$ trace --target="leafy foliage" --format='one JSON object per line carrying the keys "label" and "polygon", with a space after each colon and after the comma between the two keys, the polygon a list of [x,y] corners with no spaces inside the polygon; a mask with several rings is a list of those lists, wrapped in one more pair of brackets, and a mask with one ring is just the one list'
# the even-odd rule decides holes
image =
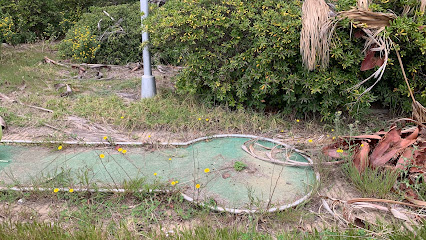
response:
{"label": "leafy foliage", "polygon": [[98,1],[92,0],[0,0],[0,22],[4,22],[6,17],[9,18],[9,22],[14,23],[13,27],[9,29],[9,33],[6,37],[1,29],[0,32],[0,40],[12,44],[16,44],[26,42],[32,42],[38,39],[63,37],[66,31],[78,21],[82,14],[86,12],[90,6],[96,5],[101,6],[115,4],[121,4],[125,2],[134,2],[138,0],[127,1],[123,0],[102,0]]}
{"label": "leafy foliage", "polygon": [[[61,57],[71,57],[78,61],[88,62],[95,61],[100,63],[123,64],[130,62],[140,61],[143,52],[140,50],[141,40],[141,34],[139,2],[132,4],[124,4],[115,6],[103,7],[91,7],[89,13],[85,13],[77,23],[68,31],[64,40],[59,45],[59,49]],[[103,11],[106,11],[114,20],[107,16]]]}
{"label": "leafy foliage", "polygon": [[[356,98],[356,93],[343,91],[358,81],[358,74],[353,74],[355,67],[353,62],[359,62],[362,58],[361,50],[357,50],[349,40],[344,38],[348,32],[340,31],[338,36],[344,40],[337,42],[333,51],[332,67],[327,71],[308,72],[303,68],[299,52],[299,41],[301,25],[301,1],[255,1],[235,0],[218,3],[210,1],[191,1],[171,0],[162,8],[156,9],[147,22],[152,39],[151,43],[156,51],[168,53],[177,51],[182,53],[178,60],[188,66],[176,77],[178,90],[183,93],[196,93],[211,101],[218,101],[234,107],[248,106],[263,109],[266,105],[278,107],[285,113],[319,112],[326,119],[332,118],[335,111]],[[366,108],[373,99],[371,95],[367,95],[361,101],[360,108]]]}
{"label": "leafy foliage", "polygon": [[[364,56],[362,52],[364,40],[351,37],[351,29],[349,21],[343,21],[333,37],[329,69],[307,72],[302,65],[299,49],[299,43],[301,24],[301,0],[286,1],[258,0],[251,1],[245,0],[216,1],[206,0],[170,0],[163,7],[155,9],[145,23],[151,35],[151,43],[154,53],[164,61],[173,63],[175,61],[187,66],[176,78],[179,93],[190,93],[199,95],[208,101],[224,103],[230,106],[239,108],[246,106],[263,109],[267,106],[280,110],[285,113],[320,113],[323,120],[332,120],[335,112],[339,110],[352,110],[360,116],[369,108],[370,103],[379,99],[385,104],[402,101],[406,106],[403,110],[409,110],[410,101],[404,88],[402,78],[396,78],[399,65],[390,66],[393,70],[387,72],[380,86],[373,92],[362,96],[356,107],[352,105],[364,89],[349,92],[346,90],[368,76],[371,72],[360,72],[359,68]],[[424,61],[424,55],[419,56],[419,47],[424,43],[417,30],[413,32],[413,38],[407,39],[409,43],[418,40],[419,44],[410,46],[413,58],[418,57]],[[413,30],[420,24],[424,24],[424,17],[415,16],[407,17],[407,31]],[[341,0],[338,5],[348,8],[356,2],[352,0]],[[420,80],[412,84],[415,89],[424,89],[425,83]],[[395,30],[399,24],[395,22],[389,29],[389,34],[395,36]],[[421,61],[408,65],[421,71]],[[388,3],[390,9],[395,9],[395,3]],[[402,91],[393,91],[396,83]],[[408,1],[398,1],[400,6]]]}

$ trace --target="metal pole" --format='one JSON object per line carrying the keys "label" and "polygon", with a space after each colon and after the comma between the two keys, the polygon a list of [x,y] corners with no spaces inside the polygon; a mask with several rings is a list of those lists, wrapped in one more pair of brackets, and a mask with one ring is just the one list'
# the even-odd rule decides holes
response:
{"label": "metal pole", "polygon": [[[145,46],[143,50],[143,64],[144,74],[142,77],[141,84],[142,82],[141,91],[141,98],[150,98],[155,96],[156,94],[156,84],[154,76],[152,76],[151,63],[150,53],[148,47],[149,46]],[[142,14],[141,16],[141,20],[142,20],[148,16],[149,11],[148,0],[140,0],[141,10]],[[148,41],[149,37],[148,32],[145,32],[143,27],[142,34],[142,41],[143,43]]]}

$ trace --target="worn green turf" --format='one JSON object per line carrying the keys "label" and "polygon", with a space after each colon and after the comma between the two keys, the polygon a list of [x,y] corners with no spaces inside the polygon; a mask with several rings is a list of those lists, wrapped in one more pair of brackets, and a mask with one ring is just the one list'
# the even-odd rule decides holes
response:
{"label": "worn green turf", "polygon": [[[95,148],[69,147],[68,149],[56,150],[40,147],[0,146],[0,150],[6,158],[10,158],[12,162],[0,172],[0,179],[5,183],[20,183],[24,185],[41,184],[51,181],[56,183],[56,187],[92,186],[117,188],[122,187],[122,183],[143,178],[146,182],[153,183],[157,181],[168,183],[171,188],[178,188],[194,199],[232,208],[256,208],[265,207],[271,198],[272,206],[289,204],[307,194],[313,187],[315,183],[315,175],[311,167],[283,167],[254,158],[240,148],[249,138],[220,138],[198,142],[186,147],[175,147],[151,146],[151,149],[139,147],[126,148],[125,154],[107,146]],[[243,171],[238,171],[233,167],[236,161],[243,162],[247,166]],[[291,159],[304,162],[308,161],[301,154],[291,153]],[[258,141],[262,145],[272,147],[272,142]],[[256,145],[256,150],[261,153],[266,150]]]}

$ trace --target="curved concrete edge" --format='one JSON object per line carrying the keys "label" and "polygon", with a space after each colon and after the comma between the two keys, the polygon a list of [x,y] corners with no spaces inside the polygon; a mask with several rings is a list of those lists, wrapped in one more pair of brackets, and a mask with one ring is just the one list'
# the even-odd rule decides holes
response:
{"label": "curved concrete edge", "polygon": [[[190,141],[185,142],[157,143],[165,146],[169,145],[176,146],[186,146],[201,141],[218,138],[227,138],[231,137],[238,138],[249,138],[258,140],[267,141],[277,144],[296,152],[304,157],[309,163],[313,163],[312,159],[300,151],[291,146],[273,139],[269,138],[252,135],[236,134],[218,134],[220,135],[215,135],[198,138]],[[59,141],[39,141],[17,140],[5,140],[0,142],[0,143],[11,144],[41,144],[45,143],[56,144],[79,145],[115,145],[139,146],[148,145],[152,145],[152,143],[136,142],[116,142],[112,143],[106,142],[90,142],[68,141],[61,142]],[[215,207],[207,205],[203,203],[197,202],[189,196],[183,193],[181,193],[184,199],[200,206],[207,207],[215,211],[223,212],[227,212],[235,214],[253,213],[264,212],[262,209],[241,209],[221,207]],[[311,191],[304,196],[291,203],[267,209],[266,212],[275,212],[284,210],[298,205],[304,202],[311,197],[315,189],[315,186]],[[53,188],[16,187],[0,187],[0,191],[12,190],[13,191],[53,191]],[[121,188],[115,189],[108,189],[104,188],[94,189],[77,188],[73,191],[80,192],[115,192],[117,193],[126,192],[126,190]],[[320,181],[320,173],[313,168],[316,178],[318,184]],[[150,189],[149,192],[171,192],[168,190],[154,190]],[[59,191],[68,192],[70,188],[58,188]],[[143,192],[145,190],[139,190],[139,192]]]}

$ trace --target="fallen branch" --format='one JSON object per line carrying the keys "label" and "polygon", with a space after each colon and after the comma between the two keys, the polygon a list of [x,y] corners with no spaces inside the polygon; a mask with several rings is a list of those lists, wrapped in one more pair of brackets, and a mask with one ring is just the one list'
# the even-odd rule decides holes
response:
{"label": "fallen branch", "polygon": [[44,62],[47,63],[48,63],[64,67],[69,68],[69,66],[55,61],[51,59],[46,56],[44,58]]}
{"label": "fallen branch", "polygon": [[424,208],[425,206],[414,204],[397,201],[385,199],[369,198],[354,198],[356,199],[351,199],[347,201],[345,201],[349,204],[355,203],[358,202],[379,202],[393,204],[397,204],[402,205],[419,208]]}
{"label": "fallen branch", "polygon": [[8,101],[9,102],[13,103],[17,103],[21,105],[36,109],[52,113],[55,111],[48,109],[44,108],[31,105],[26,104],[16,100],[12,99],[1,93],[0,94],[0,98],[2,98]]}
{"label": "fallen branch", "polygon": [[136,68],[135,66],[131,71],[132,72],[136,71],[142,68],[142,63],[141,65],[138,61]]}
{"label": "fallen branch", "polygon": [[17,102],[20,103],[22,105],[32,108],[37,109],[43,111],[49,112],[50,113],[54,113],[54,111],[49,109],[44,108],[31,105],[25,104],[21,102]]}

